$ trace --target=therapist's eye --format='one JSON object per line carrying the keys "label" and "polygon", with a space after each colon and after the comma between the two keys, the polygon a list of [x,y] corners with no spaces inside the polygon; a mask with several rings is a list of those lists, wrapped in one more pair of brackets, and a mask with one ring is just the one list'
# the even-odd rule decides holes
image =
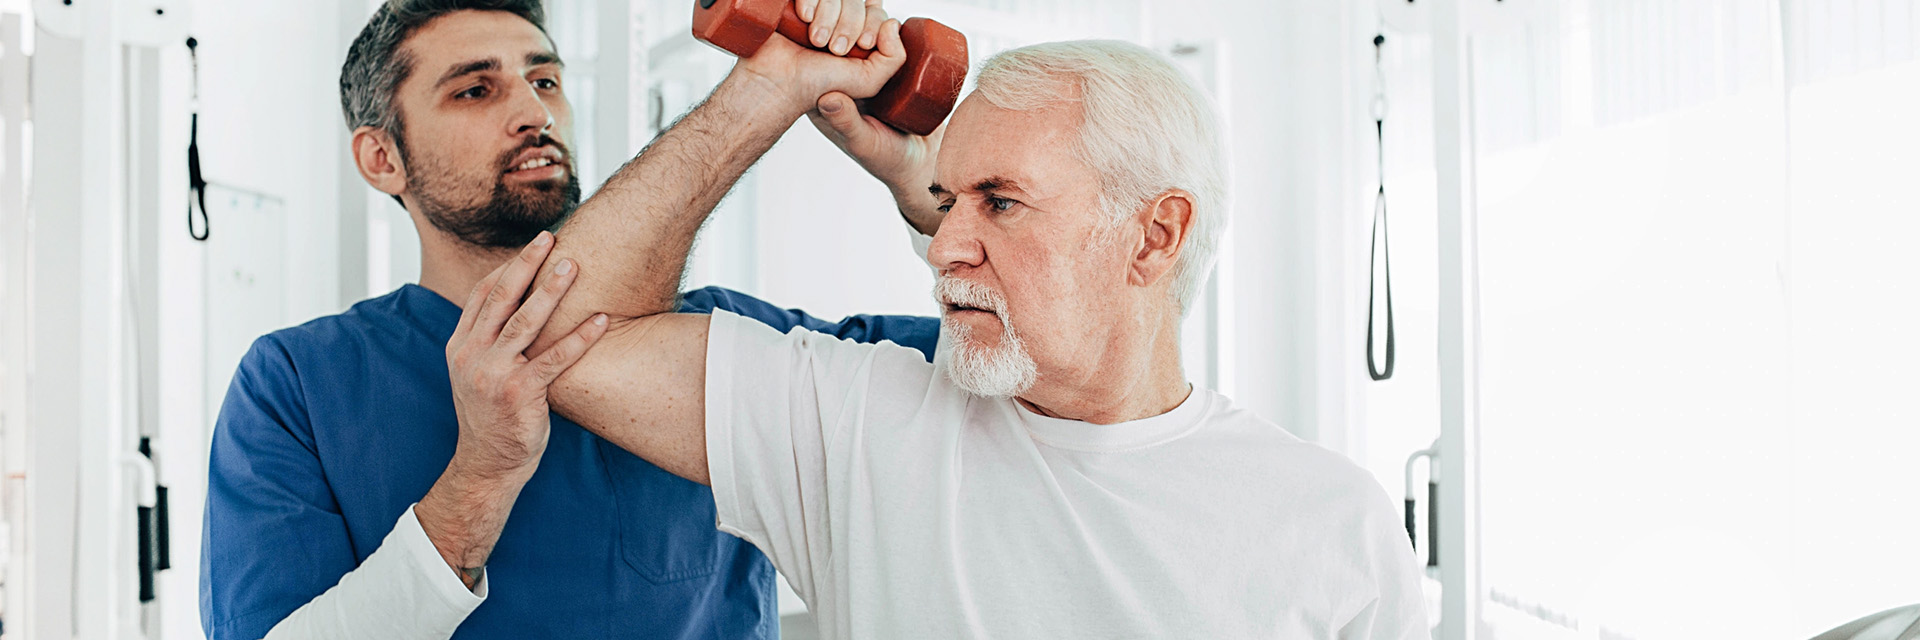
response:
{"label": "therapist's eye", "polygon": [[460,92],[454,95],[454,98],[465,100],[475,100],[484,98],[487,94],[487,87],[484,85],[476,85]]}

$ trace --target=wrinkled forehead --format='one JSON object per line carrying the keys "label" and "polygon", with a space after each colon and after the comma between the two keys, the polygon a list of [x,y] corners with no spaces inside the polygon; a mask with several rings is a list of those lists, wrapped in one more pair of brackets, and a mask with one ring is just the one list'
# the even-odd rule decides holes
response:
{"label": "wrinkled forehead", "polygon": [[481,63],[494,62],[500,69],[516,71],[535,64],[559,60],[551,40],[540,28],[515,14],[501,11],[463,10],[437,18],[415,32],[401,45],[401,50],[412,58],[413,68],[404,86],[416,89],[431,87],[449,73]]}
{"label": "wrinkled forehead", "polygon": [[1093,173],[1072,153],[1079,136],[1079,117],[1076,103],[1067,102],[1029,111],[1004,110],[975,93],[964,100],[954,113],[943,138],[936,164],[936,181],[951,193],[967,193],[984,183],[1013,181],[1026,186],[1039,197],[1050,197],[1098,183],[1089,181]]}

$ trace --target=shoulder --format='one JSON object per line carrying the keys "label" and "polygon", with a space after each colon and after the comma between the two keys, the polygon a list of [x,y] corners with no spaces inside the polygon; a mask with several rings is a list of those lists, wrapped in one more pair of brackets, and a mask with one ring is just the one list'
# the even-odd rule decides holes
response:
{"label": "shoulder", "polygon": [[1214,419],[1218,424],[1212,437],[1229,439],[1228,446],[1248,452],[1255,452],[1258,482],[1270,485],[1292,513],[1311,513],[1322,523],[1339,523],[1353,531],[1379,528],[1383,524],[1397,530],[1397,515],[1385,490],[1373,474],[1346,456],[1296,436],[1274,423],[1235,405],[1222,395],[1214,394],[1218,408]]}
{"label": "shoulder", "polygon": [[864,342],[798,326],[781,329],[724,309],[715,309],[709,335],[709,367],[723,363],[741,367],[774,365],[783,362],[791,362],[817,377],[848,378],[846,382],[855,382],[854,378],[866,378],[869,384],[898,388],[925,388],[932,379],[934,369],[921,351],[889,342]]}
{"label": "shoulder", "polygon": [[394,330],[394,321],[406,314],[401,307],[401,290],[385,295],[360,301],[341,313],[318,317],[296,326],[286,328],[266,334],[260,340],[280,345],[291,352],[300,352],[337,347],[342,340],[360,340],[371,334]]}
{"label": "shoulder", "polygon": [[417,328],[404,320],[406,314],[402,307],[402,290],[356,303],[344,312],[315,318],[301,324],[271,332],[256,339],[242,361],[243,373],[248,364],[295,367],[310,360],[324,358],[333,361],[365,354],[363,346],[375,342],[392,341]]}
{"label": "shoulder", "polygon": [[757,318],[727,309],[716,308],[711,315],[710,340],[730,342],[742,348],[761,349],[790,349],[824,356],[870,358],[880,362],[932,369],[932,364],[925,359],[918,350],[889,342],[865,342],[853,338],[815,330],[802,325],[783,327],[766,323]]}
{"label": "shoulder", "polygon": [[716,311],[727,311],[769,326],[782,332],[800,328],[862,343],[889,342],[915,350],[924,362],[933,359],[939,333],[939,319],[920,316],[858,314],[831,321],[815,317],[802,310],[784,308],[746,294],[719,287],[706,287],[682,293],[680,311],[684,313],[710,313]]}
{"label": "shoulder", "polygon": [[229,423],[249,410],[269,412],[282,422],[293,421],[304,413],[305,389],[318,377],[364,374],[376,345],[402,343],[399,334],[411,329],[397,325],[396,293],[363,301],[342,313],[317,318],[299,325],[274,331],[256,338],[236,364],[221,412],[221,423]]}
{"label": "shoulder", "polygon": [[1366,588],[1361,593],[1372,593],[1413,575],[1404,569],[1412,560],[1401,512],[1375,475],[1344,455],[1292,435],[1271,422],[1223,402],[1224,409],[1217,418],[1224,423],[1215,436],[1223,432],[1237,440],[1216,444],[1236,476],[1230,480],[1251,500],[1245,504],[1263,528],[1297,542],[1275,552],[1310,555],[1296,560],[1319,567],[1327,577],[1347,576],[1338,581]]}

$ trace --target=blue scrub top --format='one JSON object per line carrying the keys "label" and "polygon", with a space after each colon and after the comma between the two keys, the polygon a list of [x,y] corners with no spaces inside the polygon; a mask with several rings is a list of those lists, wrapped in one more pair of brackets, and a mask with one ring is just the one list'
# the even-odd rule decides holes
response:
{"label": "blue scrub top", "polygon": [[[202,625],[210,640],[256,640],[291,612],[331,587],[373,553],[406,508],[424,496],[452,459],[458,431],[444,353],[461,311],[457,305],[415,284],[360,303],[346,312],[258,338],[238,368],[220,412],[211,447],[200,588]],[[779,632],[773,569],[757,548],[717,530],[711,490],[660,469],[556,415],[544,459],[520,495],[487,566],[490,593],[453,638],[776,638]],[[797,326],[863,342],[887,340],[933,355],[939,321],[921,317],[855,316],[832,324],[725,289],[709,288],[685,294],[682,311],[700,313],[723,308],[785,331]]]}

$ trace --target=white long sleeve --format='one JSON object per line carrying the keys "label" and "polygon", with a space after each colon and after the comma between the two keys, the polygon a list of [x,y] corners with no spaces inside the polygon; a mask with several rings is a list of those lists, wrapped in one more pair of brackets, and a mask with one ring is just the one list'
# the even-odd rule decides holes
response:
{"label": "white long sleeve", "polygon": [[469,591],[445,562],[419,524],[410,505],[377,550],[358,567],[344,576],[337,585],[300,607],[270,630],[266,640],[439,640],[449,638],[470,613],[486,599],[487,580],[484,574],[474,590]]}

